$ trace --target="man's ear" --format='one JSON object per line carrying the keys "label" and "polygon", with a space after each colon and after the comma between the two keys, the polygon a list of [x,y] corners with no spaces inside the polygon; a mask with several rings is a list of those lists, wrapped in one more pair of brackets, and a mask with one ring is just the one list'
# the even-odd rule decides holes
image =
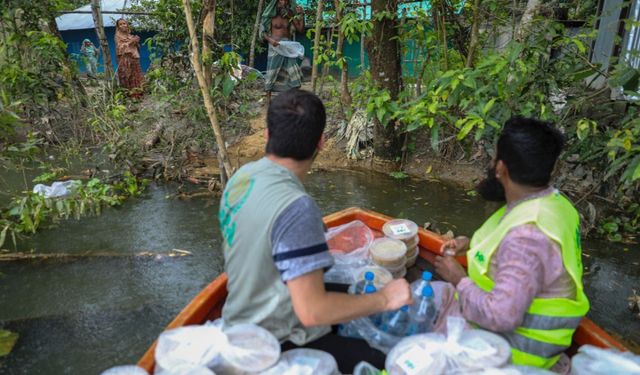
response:
{"label": "man's ear", "polygon": [[496,173],[496,177],[500,179],[505,177],[509,177],[509,173],[508,168],[505,163],[501,160],[496,161],[496,168],[495,166]]}
{"label": "man's ear", "polygon": [[318,151],[322,151],[324,148],[326,140],[325,137],[324,133],[323,133],[317,145],[317,147]]}

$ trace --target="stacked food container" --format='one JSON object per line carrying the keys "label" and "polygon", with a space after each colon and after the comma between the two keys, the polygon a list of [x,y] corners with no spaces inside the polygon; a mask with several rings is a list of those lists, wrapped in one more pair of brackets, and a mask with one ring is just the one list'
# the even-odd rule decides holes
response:
{"label": "stacked food container", "polygon": [[419,243],[418,230],[417,224],[409,220],[401,219],[396,219],[385,223],[382,229],[386,237],[401,241],[406,245],[406,253],[405,255],[406,261],[405,267],[411,267],[415,264],[419,251],[418,247]]}

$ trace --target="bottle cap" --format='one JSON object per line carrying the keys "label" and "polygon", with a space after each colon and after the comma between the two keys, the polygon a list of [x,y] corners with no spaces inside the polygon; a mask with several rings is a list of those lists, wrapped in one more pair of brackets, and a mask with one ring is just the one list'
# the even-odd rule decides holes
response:
{"label": "bottle cap", "polygon": [[422,289],[422,296],[425,297],[433,297],[434,293],[434,292],[431,286],[427,286]]}
{"label": "bottle cap", "polygon": [[370,271],[368,271],[364,273],[365,280],[369,281],[373,281],[374,279],[374,273]]}
{"label": "bottle cap", "polygon": [[405,305],[399,309],[404,312],[408,311],[409,307],[408,305]]}
{"label": "bottle cap", "polygon": [[428,271],[423,271],[422,276],[422,280],[429,281],[433,280],[432,279],[432,273]]}
{"label": "bottle cap", "polygon": [[365,288],[365,294],[375,293],[376,291],[376,287],[372,285],[367,285]]}

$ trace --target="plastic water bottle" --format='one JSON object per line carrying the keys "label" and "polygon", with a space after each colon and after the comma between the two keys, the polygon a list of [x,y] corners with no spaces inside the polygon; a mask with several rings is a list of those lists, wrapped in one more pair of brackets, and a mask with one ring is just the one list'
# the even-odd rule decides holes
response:
{"label": "plastic water bottle", "polygon": [[392,335],[402,337],[406,335],[410,327],[410,322],[409,307],[410,306],[406,305],[398,310],[389,313],[384,316],[381,325],[381,329],[386,332]]}
{"label": "plastic water bottle", "polygon": [[365,291],[366,287],[370,285],[375,287],[374,283],[374,279],[375,275],[372,271],[366,271],[364,275],[364,279],[359,281],[356,285],[356,288],[355,293],[358,294],[365,294]]}
{"label": "plastic water bottle", "polygon": [[[382,324],[383,314],[381,313],[377,313],[379,314],[374,314],[369,316],[369,318],[375,326],[380,326],[381,322]],[[378,289],[372,284],[366,286],[363,294],[368,294],[375,293]]]}
{"label": "plastic water bottle", "polygon": [[433,327],[437,314],[434,298],[434,293],[431,286],[423,288],[419,299],[414,302],[410,309],[410,313],[411,321],[409,330],[409,335],[413,334],[428,333],[433,331]]}
{"label": "plastic water bottle", "polygon": [[421,278],[411,283],[412,298],[416,301],[420,298],[422,294],[422,290],[427,286],[431,286],[430,281],[431,283],[432,277],[432,273],[428,271],[423,271]]}

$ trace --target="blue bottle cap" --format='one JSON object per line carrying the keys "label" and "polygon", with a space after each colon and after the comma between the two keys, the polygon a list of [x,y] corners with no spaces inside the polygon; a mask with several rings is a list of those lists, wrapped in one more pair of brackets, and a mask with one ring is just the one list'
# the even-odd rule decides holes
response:
{"label": "blue bottle cap", "polygon": [[422,280],[429,281],[433,280],[432,279],[432,273],[428,271],[423,271],[422,276]]}
{"label": "blue bottle cap", "polygon": [[374,273],[370,271],[368,271],[364,273],[365,280],[369,281],[373,281],[374,279]]}
{"label": "blue bottle cap", "polygon": [[431,286],[427,286],[422,289],[422,296],[425,297],[433,297],[434,293],[434,292]]}
{"label": "blue bottle cap", "polygon": [[400,308],[400,310],[404,312],[408,311],[409,307],[410,306],[406,305]]}
{"label": "blue bottle cap", "polygon": [[372,285],[367,285],[365,288],[365,294],[375,293],[376,291],[376,287]]}

